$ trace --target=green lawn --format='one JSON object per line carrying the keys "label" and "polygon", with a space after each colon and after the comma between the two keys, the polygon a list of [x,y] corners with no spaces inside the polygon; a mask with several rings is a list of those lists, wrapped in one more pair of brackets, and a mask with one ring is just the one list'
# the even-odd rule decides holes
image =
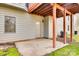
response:
{"label": "green lawn", "polygon": [[[75,40],[75,43],[74,43],[70,45],[68,45],[62,48],[50,53],[50,54],[47,55],[50,56],[79,56],[79,36],[77,35],[73,35],[73,40]],[[67,35],[67,38],[69,38],[69,35]]]}
{"label": "green lawn", "polygon": [[[79,42],[79,35],[73,35],[73,40],[76,40],[74,41]],[[67,34],[67,38],[69,38],[71,36]]]}
{"label": "green lawn", "polygon": [[0,50],[0,56],[20,56],[20,54],[17,50],[16,48],[8,48],[6,51]]}
{"label": "green lawn", "polygon": [[47,55],[50,56],[79,56],[79,43],[77,44],[68,45],[62,48],[50,53],[50,54]]}

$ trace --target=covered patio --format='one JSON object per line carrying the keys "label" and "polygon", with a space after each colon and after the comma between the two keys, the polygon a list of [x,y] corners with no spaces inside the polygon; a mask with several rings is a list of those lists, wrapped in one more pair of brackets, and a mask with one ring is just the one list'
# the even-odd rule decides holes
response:
{"label": "covered patio", "polygon": [[63,47],[69,44],[65,43],[67,44],[65,44],[61,42],[57,41],[56,42],[56,48],[52,48],[52,40],[51,39],[47,39],[41,38],[43,39],[37,39],[25,41],[17,42],[15,42],[16,47],[20,53],[21,55],[26,56],[41,56],[51,53],[51,52]]}
{"label": "covered patio", "polygon": [[[53,23],[52,28],[52,33],[53,31],[52,35],[53,34],[52,38],[53,36],[52,40],[52,44],[53,48],[55,48],[57,44],[55,43],[57,43],[56,40],[57,36],[56,35],[56,18],[61,17],[63,17],[63,29],[64,35],[63,40],[64,38],[63,42],[64,40],[64,44],[66,44],[66,17],[67,15],[70,16],[70,36],[69,43],[72,43],[72,33],[73,35],[72,30],[72,14],[73,16],[72,11],[71,13],[68,9],[67,11],[67,8],[61,6],[66,5],[68,4],[62,3],[63,4],[55,3],[31,3],[29,4],[28,5],[28,12],[32,14],[36,14],[42,16],[47,16],[51,15],[52,17],[52,22],[53,20],[52,25]],[[70,5],[72,5],[71,3]],[[71,8],[70,7],[70,9],[71,9]],[[50,42],[50,44],[51,44],[51,43]]]}

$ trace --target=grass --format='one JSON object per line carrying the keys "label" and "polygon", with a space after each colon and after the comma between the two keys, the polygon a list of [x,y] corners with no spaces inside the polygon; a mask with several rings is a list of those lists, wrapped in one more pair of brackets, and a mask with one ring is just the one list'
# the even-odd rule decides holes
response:
{"label": "grass", "polygon": [[[47,55],[50,56],[79,56],[79,36],[77,35],[73,35],[73,40],[75,40],[75,43],[74,43],[70,45],[68,45],[62,48],[50,53],[50,54]],[[67,39],[68,38],[71,36],[67,35]]]}
{"label": "grass", "polygon": [[47,55],[50,56],[79,56],[79,43],[77,44],[68,45],[64,47],[53,52]]}
{"label": "grass", "polygon": [[[79,35],[73,35],[73,40],[76,40],[74,41],[79,42]],[[69,38],[71,36],[67,34],[67,38]]]}
{"label": "grass", "polygon": [[16,48],[8,48],[6,51],[0,50],[0,56],[20,56],[20,54]]}

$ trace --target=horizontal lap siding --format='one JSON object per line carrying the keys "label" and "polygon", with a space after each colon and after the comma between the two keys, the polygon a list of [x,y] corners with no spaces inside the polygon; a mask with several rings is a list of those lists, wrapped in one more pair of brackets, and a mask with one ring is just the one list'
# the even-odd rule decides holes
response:
{"label": "horizontal lap siding", "polygon": [[[17,10],[4,7],[0,7],[0,42],[5,42],[14,41],[27,39],[31,39],[36,37],[36,23],[35,19],[38,20],[42,20],[43,18],[44,17],[37,16],[33,16],[25,12]],[[5,33],[4,30],[4,23],[5,21],[4,16],[11,16],[16,17],[16,33]]]}

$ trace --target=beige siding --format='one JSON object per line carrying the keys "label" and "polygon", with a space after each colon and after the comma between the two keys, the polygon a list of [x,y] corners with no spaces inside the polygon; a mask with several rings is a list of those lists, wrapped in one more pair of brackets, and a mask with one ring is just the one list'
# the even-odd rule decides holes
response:
{"label": "beige siding", "polygon": [[5,3],[16,7],[17,7],[21,8],[26,9],[26,7],[25,3]]}
{"label": "beige siding", "polygon": [[74,31],[78,31],[78,35],[79,33],[79,13],[78,13],[74,15]]}
{"label": "beige siding", "polygon": [[[56,23],[56,36],[59,35],[60,35],[60,31],[63,31],[63,17],[59,17],[61,18],[57,18]],[[48,25],[49,29],[48,32],[49,30],[49,35],[48,33],[50,39],[51,37],[52,39],[53,34],[52,36],[53,31],[52,33],[53,29],[52,27],[53,27],[52,21],[52,17],[50,15],[48,19],[49,21],[49,27]],[[68,30],[68,24],[70,27],[70,19],[68,22],[68,16],[66,16],[66,32],[69,33],[71,32],[69,31]]]}
{"label": "beige siding", "polygon": [[[36,37],[38,32],[39,31],[41,30],[39,28],[37,31],[36,27],[36,23],[37,21],[40,22],[42,22],[40,21],[44,18],[39,16],[33,15],[31,15],[23,11],[16,10],[5,7],[1,7],[0,5],[0,42],[14,41],[27,39],[31,39]],[[16,33],[5,33],[4,30],[4,19],[5,21],[4,16],[12,16],[16,17]],[[40,32],[38,35],[41,36],[39,34],[41,34]]]}

